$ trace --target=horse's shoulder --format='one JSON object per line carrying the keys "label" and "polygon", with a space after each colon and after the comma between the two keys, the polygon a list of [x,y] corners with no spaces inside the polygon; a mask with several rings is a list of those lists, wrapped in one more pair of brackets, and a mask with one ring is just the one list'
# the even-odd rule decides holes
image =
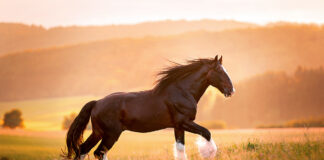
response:
{"label": "horse's shoulder", "polygon": [[177,115],[180,114],[191,119],[195,119],[196,114],[197,110],[197,104],[193,96],[188,93],[180,91],[176,91],[169,95],[168,101],[168,105],[169,109]]}

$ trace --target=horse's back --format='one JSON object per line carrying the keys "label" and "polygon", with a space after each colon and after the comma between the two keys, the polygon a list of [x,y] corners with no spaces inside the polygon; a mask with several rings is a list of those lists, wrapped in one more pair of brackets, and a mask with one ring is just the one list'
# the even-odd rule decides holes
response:
{"label": "horse's back", "polygon": [[92,117],[96,117],[102,115],[100,114],[104,114],[107,116],[115,116],[114,112],[120,110],[120,107],[124,98],[125,92],[115,92],[117,93],[113,93],[97,101],[96,105],[95,106],[92,110],[92,114],[91,112]]}

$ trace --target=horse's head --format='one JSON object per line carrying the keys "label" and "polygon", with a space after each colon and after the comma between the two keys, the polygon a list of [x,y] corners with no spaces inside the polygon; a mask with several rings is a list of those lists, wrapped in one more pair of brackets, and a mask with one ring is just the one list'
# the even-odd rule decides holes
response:
{"label": "horse's head", "polygon": [[214,60],[210,66],[210,68],[207,75],[207,79],[210,85],[214,86],[215,87],[221,91],[224,95],[226,97],[228,97],[232,95],[235,91],[235,90],[232,83],[230,78],[227,73],[225,69],[222,65],[222,55],[219,60],[217,55]]}

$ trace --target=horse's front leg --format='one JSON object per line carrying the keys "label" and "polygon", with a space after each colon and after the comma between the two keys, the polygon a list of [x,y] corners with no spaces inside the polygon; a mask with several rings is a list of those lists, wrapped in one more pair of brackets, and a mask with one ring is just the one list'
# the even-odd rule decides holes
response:
{"label": "horse's front leg", "polygon": [[197,124],[192,121],[185,121],[182,126],[185,130],[186,131],[197,134],[198,134],[205,138],[202,138],[200,137],[197,142],[198,148],[199,151],[201,156],[204,158],[212,158],[216,156],[217,148],[212,138],[211,139],[211,134],[208,129],[205,128]]}
{"label": "horse's front leg", "polygon": [[184,141],[185,143],[184,130],[185,129],[179,128],[175,128],[174,130],[176,143],[174,145],[174,156],[176,160],[186,160],[187,158],[185,150]]}

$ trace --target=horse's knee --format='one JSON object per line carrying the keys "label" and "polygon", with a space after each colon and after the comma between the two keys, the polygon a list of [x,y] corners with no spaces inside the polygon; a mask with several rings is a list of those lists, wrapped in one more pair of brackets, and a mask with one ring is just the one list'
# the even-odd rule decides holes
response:
{"label": "horse's knee", "polygon": [[107,134],[105,135],[97,149],[95,150],[94,154],[97,159],[102,160],[106,160],[107,158],[107,152],[111,149],[114,144],[118,139],[121,133],[121,132],[117,134]]}
{"label": "horse's knee", "polygon": [[85,155],[100,141],[101,137],[97,136],[96,135],[92,133],[87,139],[85,142],[80,145],[80,153],[81,155]]}

